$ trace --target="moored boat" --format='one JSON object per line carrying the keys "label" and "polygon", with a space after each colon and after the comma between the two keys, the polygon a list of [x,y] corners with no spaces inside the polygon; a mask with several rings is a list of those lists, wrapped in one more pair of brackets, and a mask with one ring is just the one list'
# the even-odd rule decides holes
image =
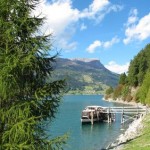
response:
{"label": "moored boat", "polygon": [[93,125],[93,122],[100,121],[102,121],[105,115],[106,116],[105,112],[104,114],[103,112],[107,111],[101,106],[87,106],[82,112],[81,118],[81,122],[84,123],[90,123],[90,121]]}
{"label": "moored boat", "polygon": [[111,111],[109,107],[95,106],[95,105],[93,106],[88,106],[82,111],[81,120],[82,123],[89,123],[94,124],[92,123],[100,121],[102,122],[106,122],[110,123],[115,121],[115,114],[112,109]]}

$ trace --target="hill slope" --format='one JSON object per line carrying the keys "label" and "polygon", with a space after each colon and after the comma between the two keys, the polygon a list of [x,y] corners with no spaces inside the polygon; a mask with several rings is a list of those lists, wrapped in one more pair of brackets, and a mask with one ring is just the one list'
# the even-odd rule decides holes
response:
{"label": "hill slope", "polygon": [[120,76],[119,83],[115,89],[108,89],[106,92],[105,98],[121,99],[127,101],[133,101],[140,102],[144,104],[150,105],[150,44],[147,44],[144,49],[141,50],[134,58],[130,63],[128,74],[121,74]]}
{"label": "hill slope", "polygon": [[119,75],[111,72],[102,65],[99,60],[95,59],[70,59],[58,58],[56,63],[55,65],[55,69],[53,77],[56,79],[62,78],[66,78],[70,89],[70,93],[81,93],[92,94],[101,93],[109,86],[115,87],[118,83]]}

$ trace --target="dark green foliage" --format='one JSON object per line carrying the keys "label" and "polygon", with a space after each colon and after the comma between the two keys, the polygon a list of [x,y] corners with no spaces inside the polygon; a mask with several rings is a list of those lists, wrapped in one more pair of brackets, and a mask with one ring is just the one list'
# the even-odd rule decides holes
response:
{"label": "dark green foliage", "polygon": [[34,9],[39,0],[1,0],[0,3],[0,150],[40,150],[61,149],[61,143],[64,143],[66,137],[59,137],[55,139],[48,140],[45,131],[45,121],[50,120],[54,117],[56,112],[59,105],[60,100],[65,88],[65,81],[61,80],[47,83],[46,82],[47,77],[51,75],[53,69],[51,64],[55,61],[56,57],[48,57],[48,52],[50,48],[50,40],[49,36],[38,34],[38,29],[42,24],[45,18],[35,17],[30,15],[32,10]]}
{"label": "dark green foliage", "polygon": [[[150,105],[150,71],[149,73],[150,67],[150,44],[148,44],[145,48],[138,53],[131,62],[129,68],[128,74],[127,77],[125,73],[124,73],[120,75],[119,85],[114,89],[114,93],[112,94],[114,99],[120,98],[124,100],[129,101],[133,100],[139,102]],[[138,87],[140,89],[137,91]],[[131,89],[135,89],[136,90],[131,90]]]}
{"label": "dark green foliage", "polygon": [[131,62],[129,68],[128,74],[128,78],[129,84],[132,86],[136,86],[134,87],[142,85],[143,80],[146,73],[149,68],[150,70],[150,44],[148,44],[144,49],[139,52],[137,56],[135,56],[135,57]]}
{"label": "dark green foliage", "polygon": [[124,85],[121,92],[122,98],[122,99],[127,101],[131,101],[133,97],[131,95],[131,91],[128,85]]}
{"label": "dark green foliage", "polygon": [[150,72],[148,71],[145,76],[143,83],[139,90],[137,94],[137,98],[141,103],[148,104],[150,105]]}
{"label": "dark green foliage", "polygon": [[120,75],[119,84],[123,84],[123,85],[127,83],[127,77],[125,73],[124,73]]}
{"label": "dark green foliage", "polygon": [[123,97],[126,97],[129,92],[130,91],[129,86],[123,86],[122,93]]}

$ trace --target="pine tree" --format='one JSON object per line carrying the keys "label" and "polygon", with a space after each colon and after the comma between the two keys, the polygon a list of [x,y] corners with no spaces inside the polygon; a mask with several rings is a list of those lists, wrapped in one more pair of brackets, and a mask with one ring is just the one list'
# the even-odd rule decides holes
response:
{"label": "pine tree", "polygon": [[138,53],[131,62],[129,67],[128,76],[129,85],[137,87],[135,86],[141,86],[143,82],[144,78],[144,77],[146,73],[150,68],[150,44],[148,44],[145,48]]}
{"label": "pine tree", "polygon": [[120,75],[119,84],[121,84],[123,85],[127,83],[127,77],[125,73],[123,73]]}
{"label": "pine tree", "polygon": [[46,80],[52,73],[53,69],[52,65],[56,58],[56,56],[49,56],[48,53],[51,47],[50,38],[51,36],[42,35],[39,31],[39,27],[43,24],[45,18],[35,17],[37,16],[31,16],[31,13],[35,8],[39,1],[40,0],[1,0],[0,3],[0,150],[38,150],[45,149],[49,150],[54,149],[59,149],[64,142],[67,136],[62,137],[58,137],[54,139],[49,139],[45,131],[46,122],[54,117],[56,112],[59,105],[60,100],[65,89],[65,80],[53,81],[47,83]]}
{"label": "pine tree", "polygon": [[142,85],[139,89],[137,95],[137,99],[142,103],[146,104],[150,104],[150,96],[149,98],[150,92],[150,71],[147,71],[146,76],[145,74],[144,80]]}

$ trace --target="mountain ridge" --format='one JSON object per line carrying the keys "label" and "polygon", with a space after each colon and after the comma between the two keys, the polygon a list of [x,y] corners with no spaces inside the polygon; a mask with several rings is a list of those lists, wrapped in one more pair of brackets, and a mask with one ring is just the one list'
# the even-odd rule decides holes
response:
{"label": "mountain ridge", "polygon": [[55,65],[55,69],[53,77],[56,79],[60,79],[65,78],[67,79],[68,86],[70,89],[70,93],[71,91],[74,93],[84,93],[88,94],[101,93],[109,86],[111,86],[113,87],[117,85],[118,84],[119,76],[118,74],[112,72],[105,68],[103,64],[101,63],[99,59],[91,58],[93,59],[85,58],[75,58],[71,59],[65,58],[57,58]]}

